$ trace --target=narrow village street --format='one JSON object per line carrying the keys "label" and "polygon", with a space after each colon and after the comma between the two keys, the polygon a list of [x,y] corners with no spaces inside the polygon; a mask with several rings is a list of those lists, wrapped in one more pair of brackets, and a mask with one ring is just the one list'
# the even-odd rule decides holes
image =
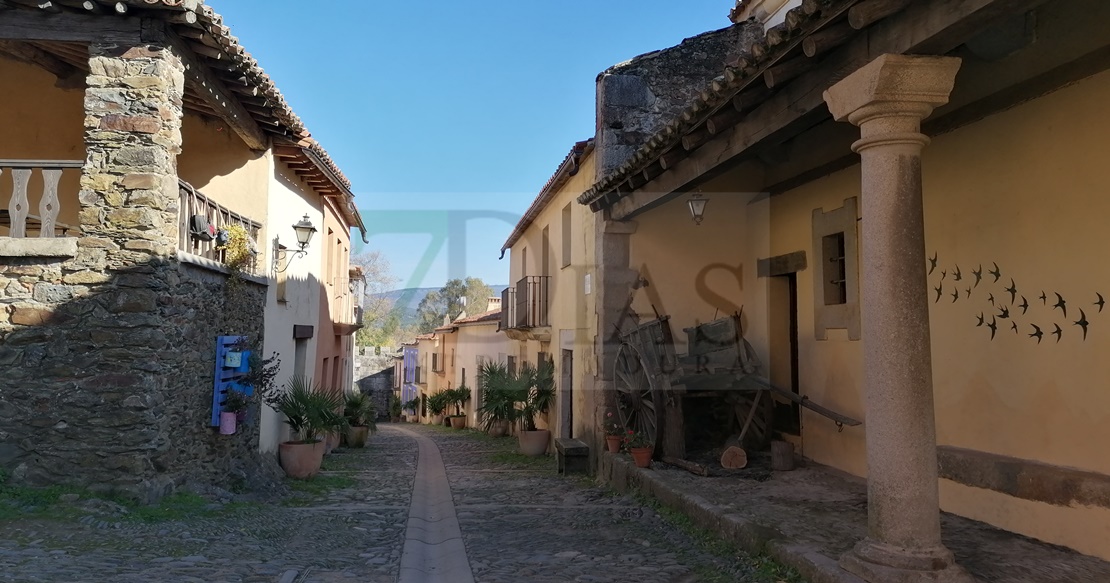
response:
{"label": "narrow village street", "polygon": [[[767,561],[743,555],[725,543],[691,529],[676,515],[655,509],[643,500],[617,495],[580,476],[559,477],[552,457],[528,458],[516,453],[516,439],[492,439],[480,433],[420,425],[383,424],[364,450],[342,449],[326,458],[323,472],[312,481],[293,483],[293,493],[276,501],[222,503],[175,497],[154,508],[130,507],[74,493],[47,492],[27,500],[6,489],[0,502],[0,581],[227,582],[335,583],[412,581],[573,582],[796,581]],[[427,469],[446,473],[454,512],[466,554],[447,558],[425,534],[432,529],[413,528],[413,518],[431,509],[410,505],[419,464],[430,464],[429,452],[438,452],[443,462]],[[420,557],[410,557],[412,541],[430,542]],[[423,570],[402,569],[414,560],[423,561]],[[417,492],[436,485],[417,482]],[[436,566],[457,565],[445,574]]]}

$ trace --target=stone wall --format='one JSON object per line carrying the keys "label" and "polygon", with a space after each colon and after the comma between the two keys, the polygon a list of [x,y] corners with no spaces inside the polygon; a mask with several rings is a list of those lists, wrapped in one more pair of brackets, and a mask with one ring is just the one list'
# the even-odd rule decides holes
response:
{"label": "stone wall", "polygon": [[360,391],[370,396],[377,412],[379,421],[388,419],[388,406],[390,397],[393,393],[394,371],[393,367],[394,359],[390,354],[374,355],[372,349],[366,349],[358,346],[355,358],[355,384]]}
{"label": "stone wall", "polygon": [[0,420],[0,468],[18,482],[36,485],[71,484],[99,491],[118,491],[149,502],[190,481],[228,486],[237,481],[263,485],[273,476],[276,464],[257,455],[258,423],[234,436],[220,436],[210,425],[216,335],[235,334],[261,340],[265,287],[242,280],[229,282],[227,275],[181,263],[176,258],[178,232],[176,155],[180,152],[183,78],[181,61],[168,50],[155,45],[134,47],[92,44],[85,102],[85,139],[87,154],[79,195],[82,237],[64,251],[30,240],[0,248]]}
{"label": "stone wall", "polygon": [[596,156],[599,177],[604,176],[627,160],[649,139],[684,110],[696,95],[705,90],[711,80],[724,74],[727,63],[736,59],[764,34],[762,26],[754,22],[745,22],[715,31],[711,31],[685,40],[676,46],[638,56],[604,71],[597,78]]}

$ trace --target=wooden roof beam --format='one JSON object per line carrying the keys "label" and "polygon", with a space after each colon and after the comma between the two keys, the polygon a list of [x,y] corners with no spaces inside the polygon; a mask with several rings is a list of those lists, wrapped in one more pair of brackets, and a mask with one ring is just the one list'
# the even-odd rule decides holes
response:
{"label": "wooden roof beam", "polygon": [[53,13],[42,10],[12,10],[6,12],[0,24],[0,40],[76,42],[138,43],[142,41],[142,21],[137,18],[99,18],[83,14],[64,12]]}
{"label": "wooden roof beam", "polygon": [[85,84],[85,73],[79,69],[51,54],[27,43],[20,43],[5,41],[0,41],[0,53],[4,53],[22,61],[39,66],[54,75],[57,79],[55,86],[64,89],[74,89],[83,88]]}
{"label": "wooden roof beam", "polygon": [[269,139],[249,113],[228,90],[225,84],[216,77],[184,43],[181,39],[171,32],[166,31],[167,41],[185,65],[185,76],[200,97],[211,106],[230,127],[237,133],[247,146],[253,150],[266,150],[269,146]]}

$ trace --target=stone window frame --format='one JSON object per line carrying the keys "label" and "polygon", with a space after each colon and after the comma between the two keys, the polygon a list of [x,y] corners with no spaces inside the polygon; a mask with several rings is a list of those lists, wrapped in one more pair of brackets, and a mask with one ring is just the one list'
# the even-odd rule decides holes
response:
{"label": "stone window frame", "polygon": [[[825,212],[822,207],[812,211],[812,246],[815,259],[813,277],[814,336],[816,340],[827,340],[827,330],[832,329],[847,329],[849,340],[861,340],[859,295],[858,222],[858,196],[844,199],[842,207]],[[833,273],[833,259],[843,263],[843,287],[844,303],[827,303],[828,282],[840,279],[839,273]],[[843,236],[844,257],[829,257],[826,252],[826,237],[841,235]]]}

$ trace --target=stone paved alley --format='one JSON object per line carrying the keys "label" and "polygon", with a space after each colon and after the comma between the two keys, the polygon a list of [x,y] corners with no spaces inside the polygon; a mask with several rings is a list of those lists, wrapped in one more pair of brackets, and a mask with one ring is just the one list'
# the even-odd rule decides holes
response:
{"label": "stone paved alley", "polygon": [[[70,493],[53,502],[5,494],[0,511],[0,581],[229,582],[303,583],[392,582],[399,578],[418,456],[416,435],[430,437],[441,454],[472,577],[477,582],[587,582],[798,581],[765,560],[744,555],[720,541],[689,529],[679,516],[657,512],[645,502],[602,489],[583,478],[557,476],[551,457],[534,460],[515,454],[515,440],[488,438],[480,434],[423,426],[385,424],[364,450],[344,450],[326,458],[325,473],[278,501],[265,503],[220,503],[187,499],[155,509],[130,508]],[[442,580],[464,581],[466,572]]]}

